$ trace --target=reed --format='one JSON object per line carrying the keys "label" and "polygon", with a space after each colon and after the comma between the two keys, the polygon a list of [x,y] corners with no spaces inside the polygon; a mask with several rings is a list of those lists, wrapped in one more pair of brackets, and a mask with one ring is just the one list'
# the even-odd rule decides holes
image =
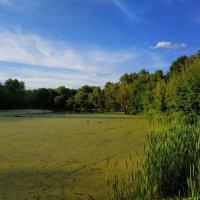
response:
{"label": "reed", "polygon": [[145,155],[143,158],[137,171],[133,171],[134,166],[127,166],[127,174],[120,177],[115,174],[112,178],[110,176],[109,195],[110,200],[131,200],[135,199],[142,200],[171,199],[200,199],[200,178],[199,174],[200,150],[200,123],[196,120],[192,120],[185,117],[178,117],[163,127],[162,131],[153,131],[148,134],[147,141],[148,144],[145,150]]}

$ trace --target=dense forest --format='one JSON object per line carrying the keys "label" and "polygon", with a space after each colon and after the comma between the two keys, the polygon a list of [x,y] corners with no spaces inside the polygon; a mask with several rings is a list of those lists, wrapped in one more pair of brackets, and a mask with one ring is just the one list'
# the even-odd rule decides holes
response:
{"label": "dense forest", "polygon": [[185,56],[180,57],[171,64],[168,72],[165,75],[162,70],[156,70],[153,74],[143,69],[138,73],[124,74],[117,83],[106,82],[104,89],[86,85],[77,90],[73,89],[69,89],[63,86],[59,87],[56,89],[49,89],[43,88],[31,90],[26,90],[24,82],[11,79],[6,80],[4,83],[0,83],[0,109],[15,109],[26,108],[49,109],[73,111],[98,111],[122,111],[128,114],[133,114],[154,112],[182,111],[185,113],[189,113],[200,114],[200,50],[197,54],[189,57]]}

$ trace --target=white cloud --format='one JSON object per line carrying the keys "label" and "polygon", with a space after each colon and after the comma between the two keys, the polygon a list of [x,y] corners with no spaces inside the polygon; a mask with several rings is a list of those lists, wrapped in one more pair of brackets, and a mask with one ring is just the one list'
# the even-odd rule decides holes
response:
{"label": "white cloud", "polygon": [[59,67],[76,70],[83,71],[98,72],[107,69],[107,65],[117,65],[134,58],[135,55],[131,52],[123,51],[115,52],[111,52],[103,50],[97,48],[89,49],[76,49],[62,41],[50,40],[46,39],[35,34],[27,33],[22,33],[21,31],[13,32],[6,30],[0,30],[0,60],[19,63],[24,63],[33,65],[37,65],[49,67]]}
{"label": "white cloud", "polygon": [[162,48],[177,49],[181,49],[186,47],[186,44],[184,43],[173,43],[166,41],[162,41],[158,42],[154,47],[151,47],[155,49],[158,48]]}
{"label": "white cloud", "polygon": [[[87,84],[90,85],[103,86],[108,80],[112,82],[119,80],[119,76],[115,74],[105,74],[102,76],[98,76],[97,74],[83,73],[75,71],[74,72],[70,72],[63,70],[50,69],[50,70],[43,68],[35,66],[30,67],[22,67],[19,69],[18,67],[10,66],[10,63],[3,63],[2,65],[0,62],[0,82],[3,82],[9,78],[17,78],[17,79],[25,82],[27,88],[39,88],[43,87],[50,88],[56,88],[59,86],[63,85],[69,88],[79,88],[79,87]],[[1,69],[1,65],[5,67]],[[5,70],[6,65],[8,69]]]}
{"label": "white cloud", "polygon": [[[41,6],[44,5],[45,1],[44,2],[40,0],[0,0],[0,4],[10,6],[12,6],[15,10],[20,11],[28,8],[29,9],[36,9]],[[133,12],[124,4],[123,0],[85,0],[85,2],[90,2],[90,3],[95,1],[103,3],[110,3],[112,4],[120,10],[124,15],[130,19],[132,19],[136,20],[137,18]],[[72,0],[69,0],[69,4],[72,1]],[[78,1],[84,1],[82,0],[77,0]],[[73,0],[74,2],[75,0]]]}
{"label": "white cloud", "polygon": [[[151,51],[134,47],[122,50],[108,50],[97,47],[75,48],[72,45],[65,42],[47,38],[31,33],[25,33],[21,31],[12,31],[5,29],[0,29],[0,61],[15,63],[17,67],[13,68],[10,70],[3,68],[4,64],[0,63],[0,71],[5,74],[1,77],[10,77],[17,78],[26,82],[29,87],[57,87],[60,85],[65,85],[69,87],[77,87],[85,84],[96,85],[103,85],[108,81],[118,81],[119,78],[123,73],[137,71],[144,67],[149,70],[166,67],[166,63],[163,61],[162,57]],[[30,70],[30,67],[25,68],[24,65],[32,65]],[[40,70],[42,66],[44,69]]]}

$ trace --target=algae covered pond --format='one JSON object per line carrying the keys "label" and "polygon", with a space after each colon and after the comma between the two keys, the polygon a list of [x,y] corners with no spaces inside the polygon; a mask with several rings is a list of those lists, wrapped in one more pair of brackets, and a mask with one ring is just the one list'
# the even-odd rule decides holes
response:
{"label": "algae covered pond", "polygon": [[138,159],[135,152],[142,152],[149,125],[145,119],[134,116],[130,116],[117,113],[105,114],[59,114],[47,112],[33,115],[25,115],[16,114],[9,113],[9,116],[5,116],[5,111],[0,112],[0,199],[11,200],[18,199],[22,200],[29,199],[88,199],[88,194],[98,200],[107,199],[107,187],[106,183],[107,161],[108,156],[110,161],[109,170],[114,168],[115,163],[123,169],[125,165],[125,160],[128,160],[130,153],[136,161]]}

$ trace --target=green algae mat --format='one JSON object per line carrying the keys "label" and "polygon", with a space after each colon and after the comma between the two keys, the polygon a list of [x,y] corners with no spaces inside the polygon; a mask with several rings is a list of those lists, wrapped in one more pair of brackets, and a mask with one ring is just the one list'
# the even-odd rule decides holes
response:
{"label": "green algae mat", "polygon": [[[117,163],[120,169],[125,170],[125,162],[131,154],[134,159],[139,159],[135,152],[142,153],[149,125],[145,119],[135,116],[124,115],[120,113],[96,114],[83,114],[53,113],[46,111],[39,112],[23,111],[13,111],[0,111],[0,199],[5,200],[28,200],[65,199],[70,200],[77,199],[90,199],[90,196],[97,200],[102,200],[107,199],[107,191],[106,178],[107,170],[112,171]],[[109,166],[107,166],[107,158],[109,158]]]}

